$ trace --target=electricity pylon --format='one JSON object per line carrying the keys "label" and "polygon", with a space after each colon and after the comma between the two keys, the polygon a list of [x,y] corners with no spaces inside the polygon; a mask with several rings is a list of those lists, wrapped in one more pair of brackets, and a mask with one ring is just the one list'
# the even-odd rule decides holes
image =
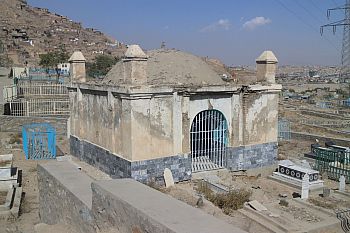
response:
{"label": "electricity pylon", "polygon": [[334,35],[338,27],[342,26],[343,28],[342,55],[341,53],[342,57],[341,62],[342,64],[340,77],[343,82],[349,82],[350,80],[350,0],[346,0],[346,1],[345,5],[333,8],[327,10],[327,18],[329,19],[332,11],[340,10],[344,10],[345,12],[345,18],[341,20],[324,25],[322,25],[320,29],[321,35],[323,34],[323,29],[326,27],[332,27]]}

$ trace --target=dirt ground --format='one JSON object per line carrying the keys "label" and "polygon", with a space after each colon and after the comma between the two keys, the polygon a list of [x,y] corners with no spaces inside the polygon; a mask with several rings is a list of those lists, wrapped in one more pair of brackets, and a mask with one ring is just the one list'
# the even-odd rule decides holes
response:
{"label": "dirt ground", "polygon": [[[328,109],[322,109],[317,107],[313,104],[306,103],[305,101],[295,100],[291,100],[285,101],[281,100],[279,106],[279,117],[286,119],[291,122],[291,131],[296,132],[300,132],[324,136],[328,137],[350,139],[350,133],[341,133],[341,131],[345,131],[348,127],[348,124],[341,125],[335,126],[327,125],[327,122],[332,122],[345,123],[349,121],[350,112],[350,108]],[[317,116],[308,114],[301,110],[309,110],[317,113],[324,114],[336,114],[337,118],[332,119],[332,115],[321,115]],[[316,122],[316,125],[309,125],[314,122]]]}
{"label": "dirt ground", "polygon": [[[40,223],[39,212],[38,188],[37,179],[37,164],[45,163],[48,161],[40,161],[26,160],[20,144],[13,139],[16,135],[9,133],[0,132],[0,154],[5,154],[12,153],[14,157],[13,165],[23,170],[23,198],[20,212],[20,216],[15,222],[1,222],[0,233],[43,233],[45,232],[58,233],[64,232],[75,233],[69,226],[60,225],[50,226]],[[298,190],[278,183],[267,178],[275,170],[276,166],[262,168],[252,170],[245,172],[231,172],[224,170],[212,171],[213,175],[219,177],[223,185],[233,189],[238,188],[242,188],[253,191],[250,200],[256,200],[263,204],[271,202],[271,200],[279,200],[279,193],[291,197],[293,192]],[[161,190],[163,192],[176,198],[194,207],[199,208],[207,213],[252,233],[268,232],[263,226],[249,219],[238,211],[234,211],[228,215],[224,214],[222,210],[210,202],[204,199],[202,207],[196,207],[199,199],[202,195],[196,191],[196,181],[180,183],[171,188]],[[303,154],[310,150],[311,141],[293,141],[279,143],[279,157],[285,159],[289,159],[293,160],[302,159]],[[326,200],[314,195],[311,200],[317,204],[326,202],[325,207],[333,210],[336,206],[350,207],[349,200],[339,201],[339,197],[331,197]],[[82,162],[73,159],[88,175],[95,179],[110,179],[109,176]],[[62,137],[58,139],[58,144],[64,155],[68,153],[68,141]],[[337,188],[337,183],[330,180],[325,180],[326,185],[332,188]],[[298,210],[291,210],[295,215],[298,216]],[[350,189],[349,185],[346,189]]]}
{"label": "dirt ground", "polygon": [[[15,222],[0,222],[0,233],[48,233],[46,232],[55,233],[75,233],[69,226],[61,225],[50,226],[40,223],[39,210],[39,196],[37,178],[37,165],[48,162],[44,160],[26,160],[21,144],[13,143],[9,143],[11,139],[17,135],[14,133],[0,132],[0,154],[13,154],[13,166],[17,167],[23,171],[23,178],[22,182],[23,192],[22,202],[20,210],[20,216]],[[110,179],[109,176],[85,163],[73,159],[73,161],[82,167],[82,171],[86,172],[89,176],[96,180],[106,179]],[[68,140],[60,136],[57,143],[63,154],[68,154]]]}
{"label": "dirt ground", "polygon": [[[250,190],[252,193],[250,200],[256,200],[262,204],[270,205],[281,200],[281,196],[287,196],[287,200],[292,198],[292,194],[296,192],[300,193],[300,190],[277,182],[268,178],[277,167],[277,164],[273,166],[255,169],[244,172],[231,172],[224,170],[212,171],[211,174],[220,178],[220,183],[231,189],[243,189]],[[206,212],[251,233],[270,232],[263,226],[248,218],[238,211],[234,211],[228,215],[224,214],[222,210],[210,202],[204,199],[204,204],[201,208],[197,206],[198,199],[202,196],[196,190],[196,181],[177,184],[173,187],[160,190],[170,195],[177,199],[185,202],[188,204],[201,209]],[[325,198],[321,197],[322,190],[315,192],[311,192],[308,202],[318,207],[322,207],[332,212],[338,209],[350,208],[350,197],[346,197],[332,193],[331,197]],[[303,141],[291,140],[293,141],[279,143],[279,157],[296,161],[304,160],[303,154],[310,151],[310,145],[314,141]],[[305,221],[305,224],[321,221],[319,218],[315,217],[312,209],[302,208],[291,205],[289,207],[279,206],[280,210],[293,216],[296,221]],[[325,186],[334,190],[338,188],[338,182],[326,178],[324,181]],[[350,187],[347,184],[347,191]]]}

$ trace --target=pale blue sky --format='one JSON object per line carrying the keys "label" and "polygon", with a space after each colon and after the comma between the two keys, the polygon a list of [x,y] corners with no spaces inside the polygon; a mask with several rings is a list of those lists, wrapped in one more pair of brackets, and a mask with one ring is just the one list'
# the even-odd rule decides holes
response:
{"label": "pale blue sky", "polygon": [[320,25],[341,19],[343,12],[333,13],[329,21],[326,16],[326,9],[343,4],[345,0],[213,0],[102,0],[29,0],[28,3],[34,6],[49,8],[50,11],[65,15],[76,21],[82,22],[85,27],[94,27],[127,44],[139,44],[146,49],[160,48],[161,41],[165,41],[168,48],[174,48],[190,52],[200,56],[206,56],[219,58],[228,65],[238,65],[253,64],[256,57],[264,50],[273,50],[282,65],[288,64],[293,65],[340,65],[342,34],[342,28],[339,28],[334,37],[331,28],[325,30],[322,37],[319,32]]}

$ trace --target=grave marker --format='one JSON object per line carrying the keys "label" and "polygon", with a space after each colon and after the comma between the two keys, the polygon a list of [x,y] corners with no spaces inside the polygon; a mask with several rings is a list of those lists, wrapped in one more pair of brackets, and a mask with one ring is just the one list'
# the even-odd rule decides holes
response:
{"label": "grave marker", "polygon": [[339,191],[344,192],[345,190],[345,176],[341,175],[339,179]]}
{"label": "grave marker", "polygon": [[302,180],[302,184],[301,199],[308,199],[309,193],[309,175],[306,173],[303,178]]}
{"label": "grave marker", "polygon": [[174,181],[172,173],[170,169],[166,168],[165,168],[164,172],[164,176],[165,186],[168,187],[174,186]]}

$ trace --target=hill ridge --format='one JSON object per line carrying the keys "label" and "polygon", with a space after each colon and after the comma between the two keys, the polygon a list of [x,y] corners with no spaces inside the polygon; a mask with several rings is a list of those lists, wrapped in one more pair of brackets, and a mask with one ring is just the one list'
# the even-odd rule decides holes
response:
{"label": "hill ridge", "polygon": [[15,65],[23,65],[27,63],[30,65],[38,65],[39,59],[39,55],[64,47],[69,54],[76,50],[82,51],[87,60],[90,61],[98,54],[110,54],[114,56],[122,56],[126,49],[125,45],[109,37],[99,30],[92,28],[84,28],[80,22],[75,22],[67,17],[50,11],[45,8],[35,7],[28,5],[26,0],[2,0],[0,3],[0,51],[6,54],[13,61]]}

